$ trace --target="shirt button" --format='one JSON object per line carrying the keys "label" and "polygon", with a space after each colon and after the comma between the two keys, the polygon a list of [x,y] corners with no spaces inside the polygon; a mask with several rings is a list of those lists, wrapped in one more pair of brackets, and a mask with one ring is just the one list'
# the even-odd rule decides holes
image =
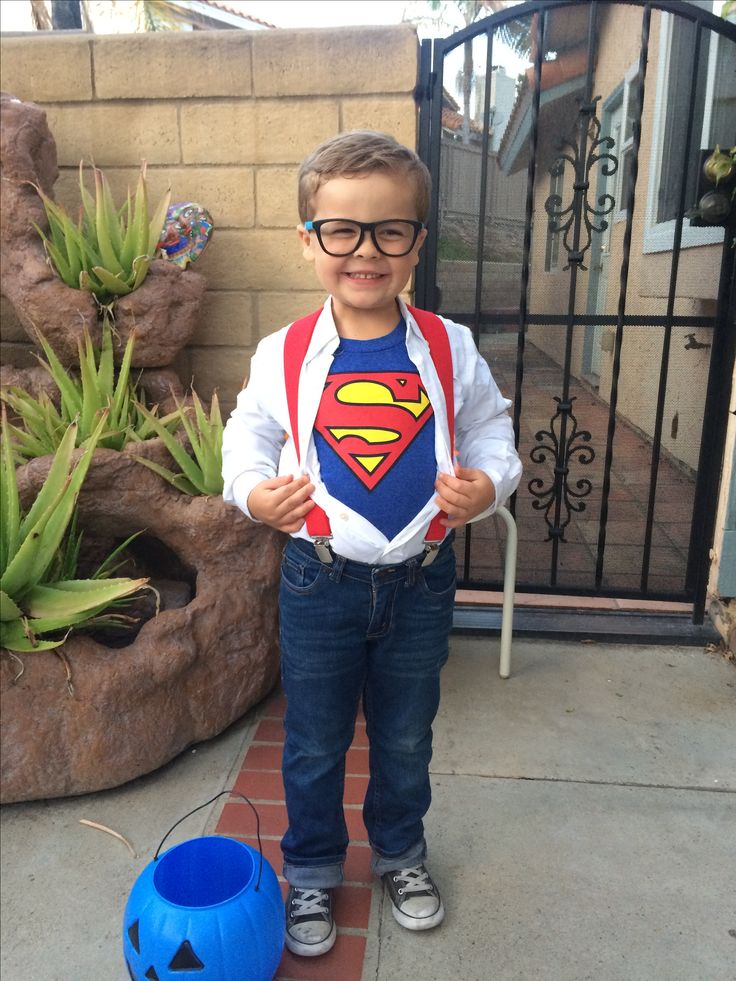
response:
{"label": "shirt button", "polygon": [[348,513],[343,512],[339,514],[339,518],[343,521],[347,522],[349,519]]}

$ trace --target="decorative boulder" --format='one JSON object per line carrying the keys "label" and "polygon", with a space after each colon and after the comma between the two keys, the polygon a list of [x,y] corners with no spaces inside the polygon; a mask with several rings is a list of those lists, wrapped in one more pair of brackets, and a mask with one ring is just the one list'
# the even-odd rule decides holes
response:
{"label": "decorative boulder", "polygon": [[189,270],[183,270],[167,260],[157,259],[152,262],[145,280],[138,289],[116,300],[113,308],[115,332],[114,347],[116,361],[120,361],[129,335],[135,331],[136,339],[132,364],[138,368],[160,367],[169,365],[190,340],[197,324],[200,309],[208,283],[203,275]]}
{"label": "decorative boulder", "polygon": [[[0,800],[6,802],[80,794],[117,786],[160,767],[190,745],[217,735],[263,698],[273,687],[279,676],[277,608],[281,534],[251,522],[219,497],[190,497],[180,493],[123,451],[97,450],[79,498],[80,525],[88,535],[121,539],[145,528],[140,553],[142,563],[153,562],[146,574],[165,581],[161,612],[147,621],[127,646],[107,646],[85,635],[72,635],[61,649],[71,672],[71,694],[67,687],[65,665],[53,650],[20,655],[24,669],[19,678],[19,661],[4,650],[0,656]],[[51,462],[49,456],[26,463],[18,472],[23,501],[30,501],[39,490]]]}

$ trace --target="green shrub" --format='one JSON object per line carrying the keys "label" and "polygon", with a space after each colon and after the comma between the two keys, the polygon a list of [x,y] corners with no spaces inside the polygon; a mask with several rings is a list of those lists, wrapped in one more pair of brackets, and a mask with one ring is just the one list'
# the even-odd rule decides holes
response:
{"label": "green shrub", "polygon": [[117,210],[106,177],[99,168],[94,167],[95,193],[94,199],[85,186],[83,176],[83,163],[80,162],[79,184],[82,205],[79,219],[77,223],[37,185],[33,185],[42,199],[49,225],[48,235],[36,225],[51,263],[60,277],[68,286],[91,291],[101,305],[107,305],[119,296],[127,294],[140,287],[146,276],[161,236],[170,200],[170,190],[164,195],[150,216],[145,178],[146,164],[142,164],[134,200],[128,190],[126,203]]}
{"label": "green shrub", "polygon": [[217,394],[213,394],[209,418],[205,412],[195,391],[192,392],[194,419],[189,418],[192,410],[189,406],[179,406],[180,417],[194,456],[190,455],[160,420],[142,405],[137,406],[139,410],[162,440],[182,472],[176,473],[142,457],[136,457],[137,461],[160,475],[179,490],[191,495],[208,495],[221,494],[223,489],[222,468],[222,449],[223,427]]}
{"label": "green shrub", "polygon": [[[131,380],[131,364],[134,348],[134,334],[129,337],[117,377],[113,361],[112,329],[107,315],[103,318],[101,348],[97,352],[85,328],[84,341],[78,344],[80,372],[78,377],[69,375],[46,339],[39,334],[38,339],[47,360],[38,358],[53,380],[60,394],[59,409],[47,394],[43,393],[37,398],[17,387],[1,392],[0,396],[21,420],[21,425],[8,424],[17,457],[22,460],[54,453],[72,422],[76,422],[76,445],[85,445],[104,413],[105,424],[98,441],[99,447],[120,450],[130,441],[149,439],[157,432],[139,408],[140,395]],[[180,424],[180,413],[176,411],[158,421],[169,430]]]}
{"label": "green shrub", "polygon": [[58,576],[68,573],[78,554],[78,539],[64,549],[62,545],[73,521],[78,495],[106,422],[103,414],[76,464],[71,466],[76,438],[76,422],[69,425],[56,452],[46,479],[29,511],[25,514],[21,508],[14,460],[3,406],[0,472],[1,517],[0,530],[0,645],[16,653],[60,647],[72,629],[111,620],[104,612],[113,603],[131,595],[147,584],[148,579],[104,578],[110,572],[107,560],[91,579],[65,579]]}

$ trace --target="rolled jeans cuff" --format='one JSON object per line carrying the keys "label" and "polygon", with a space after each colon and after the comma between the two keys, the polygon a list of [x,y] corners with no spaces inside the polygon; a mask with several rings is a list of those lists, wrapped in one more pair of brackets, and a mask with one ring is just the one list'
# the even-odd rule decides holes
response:
{"label": "rolled jeans cuff", "polygon": [[343,881],[343,864],[339,863],[316,867],[302,866],[294,866],[284,861],[283,868],[283,876],[291,886],[302,888],[315,888],[326,889],[335,888],[341,885]]}
{"label": "rolled jeans cuff", "polygon": [[406,868],[412,868],[424,863],[427,853],[426,842],[423,837],[419,842],[399,855],[394,857],[383,856],[373,848],[371,864],[371,871],[378,877],[388,872]]}

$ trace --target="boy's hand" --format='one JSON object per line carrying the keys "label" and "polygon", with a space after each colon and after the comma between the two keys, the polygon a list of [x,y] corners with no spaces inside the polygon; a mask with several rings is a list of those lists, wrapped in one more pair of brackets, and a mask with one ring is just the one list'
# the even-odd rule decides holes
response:
{"label": "boy's hand", "polygon": [[253,488],[247,499],[247,507],[253,518],[283,532],[290,533],[296,532],[303,526],[306,514],[314,507],[314,502],[309,499],[314,489],[307,476],[301,475],[295,479],[291,474],[262,481]]}
{"label": "boy's hand", "polygon": [[440,522],[447,528],[453,529],[462,526],[488,508],[495,500],[495,488],[492,481],[482,470],[475,468],[465,468],[457,466],[454,476],[442,473],[438,477],[435,486],[439,496],[434,501],[448,517]]}

